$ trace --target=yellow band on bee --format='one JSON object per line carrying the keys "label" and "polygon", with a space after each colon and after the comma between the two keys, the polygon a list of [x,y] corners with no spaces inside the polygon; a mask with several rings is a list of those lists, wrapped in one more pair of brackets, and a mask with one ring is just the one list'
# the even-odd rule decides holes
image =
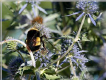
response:
{"label": "yellow band on bee", "polygon": [[29,30],[33,30],[40,31],[35,27],[34,27]]}
{"label": "yellow band on bee", "polygon": [[36,37],[36,46],[40,45],[40,37]]}

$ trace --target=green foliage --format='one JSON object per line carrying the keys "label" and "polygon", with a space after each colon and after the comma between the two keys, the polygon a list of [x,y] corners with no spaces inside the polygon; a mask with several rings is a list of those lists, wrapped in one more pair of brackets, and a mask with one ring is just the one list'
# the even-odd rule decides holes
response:
{"label": "green foliage", "polygon": [[20,67],[19,69],[19,73],[21,76],[25,74],[30,74],[34,75],[35,74],[35,70],[33,66],[23,66],[25,67]]}
{"label": "green foliage", "polygon": [[47,79],[52,80],[56,80],[60,79],[60,76],[54,75],[49,75],[45,73],[44,74],[46,78]]}
{"label": "green foliage", "polygon": [[44,71],[45,73],[51,75],[49,74],[53,75],[51,74],[56,74],[55,70],[56,69],[52,67],[50,68],[49,68]]}
{"label": "green foliage", "polygon": [[91,41],[87,38],[87,34],[82,34],[81,39],[83,41]]}
{"label": "green foliage", "polygon": [[[10,41],[5,43],[7,44],[2,46],[2,66],[4,70],[2,71],[3,73],[3,79],[5,80],[5,77],[8,76],[9,71],[4,71],[5,69],[8,70],[8,66],[11,58],[19,56],[26,61],[20,66],[19,67],[18,71],[16,72],[14,76],[9,75],[9,76],[14,78],[14,80],[22,80],[22,78],[24,78],[28,80],[76,80],[89,80],[90,78],[94,79],[98,79],[102,77],[104,79],[106,79],[102,76],[106,73],[105,64],[104,62],[106,62],[105,57],[106,57],[105,52],[106,31],[106,19],[105,2],[98,2],[99,6],[99,8],[98,12],[91,15],[95,22],[96,22],[96,26],[93,25],[87,13],[83,16],[87,15],[85,18],[81,31],[79,34],[77,42],[75,42],[76,36],[82,22],[82,17],[77,21],[75,21],[81,13],[76,15],[66,16],[71,14],[75,12],[79,12],[80,10],[76,8],[76,2],[50,2],[44,1],[39,4],[41,8],[45,10],[49,14],[45,14],[35,6],[34,8],[36,15],[40,15],[43,19],[43,23],[46,27],[43,26],[44,31],[46,35],[50,34],[46,32],[48,31],[52,32],[50,33],[51,37],[49,38],[42,38],[43,41],[44,39],[44,44],[41,41],[41,46],[39,50],[38,49],[38,53],[33,51],[34,59],[36,58],[38,59],[34,62],[36,63],[36,67],[33,67],[32,61],[28,51],[28,47],[26,48],[14,41]],[[32,28],[33,26],[30,21],[34,18],[34,14],[32,8],[32,4],[29,2],[27,7],[25,8],[21,14],[18,14],[19,10],[27,3],[25,2],[17,2],[17,3],[12,1],[10,2],[3,1],[2,6],[2,37],[3,41],[14,39],[12,37],[13,37],[23,42],[25,42],[27,35],[28,30]],[[82,64],[84,63],[80,62],[85,60],[86,63],[86,58],[91,59],[86,64]],[[71,50],[69,50],[69,47],[74,43],[79,46],[73,47],[73,45]],[[88,71],[86,71],[82,70],[81,65],[88,68]],[[70,39],[72,40],[70,44],[69,45],[68,41],[64,42],[65,40],[69,40]],[[63,54],[64,55],[68,50],[68,52],[62,59],[58,59],[61,58]],[[76,77],[72,72],[73,69],[76,73]],[[102,17],[101,15],[99,19],[98,17],[99,13],[102,13]],[[72,64],[68,61],[72,59]],[[91,74],[88,76],[90,76],[88,79],[87,73]],[[63,48],[62,47],[61,49],[62,45],[66,44]],[[77,61],[75,61],[76,56],[77,57]],[[47,52],[43,50],[45,50],[46,47]],[[82,53],[85,51],[86,49],[86,53]],[[102,49],[103,45],[105,47]],[[45,52],[47,54],[42,54]],[[52,53],[48,55],[47,53]],[[43,45],[44,45],[45,44],[45,49]],[[45,32],[45,28],[47,29]],[[11,37],[7,37],[9,36],[13,36]],[[94,57],[98,57],[98,59],[96,58]],[[71,9],[66,9],[69,8]],[[77,54],[80,53],[82,54]],[[92,55],[93,57],[90,56]]]}

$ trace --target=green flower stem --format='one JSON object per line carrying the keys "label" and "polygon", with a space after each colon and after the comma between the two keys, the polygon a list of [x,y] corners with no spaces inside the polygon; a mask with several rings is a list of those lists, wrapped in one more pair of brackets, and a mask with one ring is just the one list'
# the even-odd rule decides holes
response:
{"label": "green flower stem", "polygon": [[80,33],[85,20],[86,15],[85,14],[83,18],[79,29],[74,41],[77,42],[79,38]]}
{"label": "green flower stem", "polygon": [[71,50],[72,50],[74,44],[78,41],[81,30],[85,20],[85,16],[87,15],[84,15],[84,16],[81,23],[80,27],[76,36],[72,44],[68,49],[66,52],[66,53],[64,53],[61,57],[56,60],[54,60],[51,64],[51,65],[58,61],[59,60],[66,56],[66,54]]}
{"label": "green flower stem", "polygon": [[20,55],[21,57],[25,64],[25,60],[21,53],[17,50],[16,50]]}
{"label": "green flower stem", "polygon": [[[56,65],[57,67],[55,71],[57,72],[60,60],[58,60]],[[59,54],[58,59],[60,56]]]}
{"label": "green flower stem", "polygon": [[70,62],[71,69],[72,71],[74,76],[76,76],[76,73],[73,67],[73,65],[71,59],[69,60]]}
{"label": "green flower stem", "polygon": [[[59,64],[60,60],[57,61],[57,66],[59,66]],[[60,57],[59,55],[58,58]]]}
{"label": "green flower stem", "polygon": [[29,74],[28,79],[29,80],[31,79],[31,74]]}
{"label": "green flower stem", "polygon": [[72,48],[75,43],[74,41],[71,46],[70,46],[66,52],[67,53],[64,53],[61,57],[56,60],[54,60],[51,64],[51,65],[63,58],[65,55],[66,57],[66,55]]}
{"label": "green flower stem", "polygon": [[[27,47],[25,43],[17,39],[8,39],[10,40],[5,40],[0,42],[0,46],[1,45],[10,41],[15,41],[21,44],[25,47]],[[35,67],[35,62],[33,54],[31,50],[28,50],[29,54],[30,54],[33,66]]]}
{"label": "green flower stem", "polygon": [[57,74],[61,72],[71,66],[67,66],[61,69],[56,72]]}
{"label": "green flower stem", "polygon": [[25,47],[26,47],[26,44],[23,42],[19,40],[15,39],[8,39],[10,40],[5,40],[0,42],[0,46],[1,45],[10,41],[15,41],[21,44]]}

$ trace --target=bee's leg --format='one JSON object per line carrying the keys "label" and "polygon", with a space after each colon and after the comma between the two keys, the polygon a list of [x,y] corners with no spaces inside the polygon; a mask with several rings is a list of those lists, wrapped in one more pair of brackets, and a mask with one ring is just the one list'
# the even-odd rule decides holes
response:
{"label": "bee's leg", "polygon": [[42,41],[44,49],[45,51],[46,49],[45,44],[43,40]]}
{"label": "bee's leg", "polygon": [[45,51],[46,49],[43,39],[42,38],[44,37],[41,37],[41,41],[43,45],[44,49]]}
{"label": "bee's leg", "polygon": [[46,35],[44,35],[40,37],[43,38],[43,37],[47,39]]}
{"label": "bee's leg", "polygon": [[61,50],[58,49],[49,41],[48,40],[46,36],[47,35],[44,35],[40,37],[43,38],[43,37],[46,38],[50,45],[55,49],[59,51]]}
{"label": "bee's leg", "polygon": [[40,37],[41,39],[42,44],[43,43],[44,50],[46,50],[45,44],[43,40],[43,37],[48,38],[44,35]]}

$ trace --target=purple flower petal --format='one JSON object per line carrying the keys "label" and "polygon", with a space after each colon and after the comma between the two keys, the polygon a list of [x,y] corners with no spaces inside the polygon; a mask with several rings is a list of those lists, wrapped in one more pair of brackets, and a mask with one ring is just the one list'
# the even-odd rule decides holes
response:
{"label": "purple flower petal", "polygon": [[44,10],[44,9],[39,6],[35,4],[34,4],[39,10],[46,14],[48,13]]}
{"label": "purple flower petal", "polygon": [[80,13],[81,12],[76,12],[69,15],[65,15],[68,16],[75,15]]}
{"label": "purple flower petal", "polygon": [[84,12],[78,16],[76,20],[77,21],[86,13]]}
{"label": "purple flower petal", "polygon": [[35,13],[34,5],[32,3],[32,8],[34,15],[35,18],[36,16],[36,11]]}
{"label": "purple flower petal", "polygon": [[77,67],[78,65],[78,64],[76,60],[72,58],[71,57],[72,62],[76,63]]}
{"label": "purple flower petal", "polygon": [[92,60],[97,63],[99,63],[103,60],[101,58],[93,56],[89,56],[89,59]]}
{"label": "purple flower petal", "polygon": [[88,13],[89,16],[93,24],[96,26],[96,23],[90,14]]}
{"label": "purple flower petal", "polygon": [[43,64],[46,68],[47,64],[46,63]]}
{"label": "purple flower petal", "polygon": [[100,13],[98,17],[96,18],[101,18],[101,17],[103,13]]}
{"label": "purple flower petal", "polygon": [[80,51],[78,51],[77,54],[83,53],[84,52],[88,52],[84,50]]}
{"label": "purple flower petal", "polygon": [[28,4],[27,3],[19,10],[19,14],[26,8]]}
{"label": "purple flower petal", "polygon": [[101,20],[102,16],[103,13],[100,13],[96,20],[96,21]]}

